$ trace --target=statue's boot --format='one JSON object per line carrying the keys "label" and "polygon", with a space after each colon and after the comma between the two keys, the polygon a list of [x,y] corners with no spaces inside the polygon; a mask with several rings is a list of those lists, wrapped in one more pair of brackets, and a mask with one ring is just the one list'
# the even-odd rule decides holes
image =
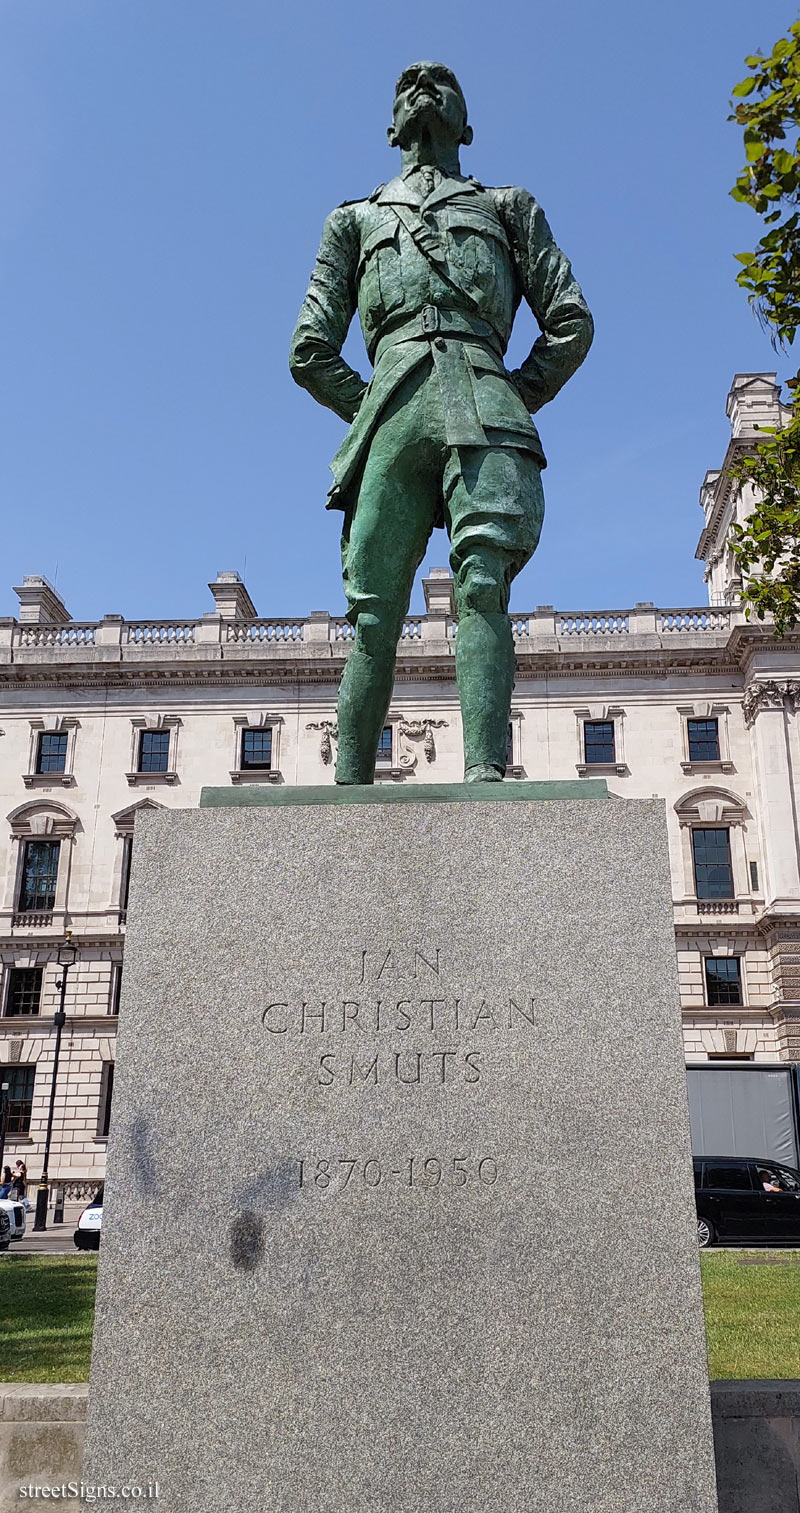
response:
{"label": "statue's boot", "polygon": [[336,769],[336,784],[373,784],[378,743],[385,724],[393,687],[398,630],[394,623],[387,625],[383,618],[374,614],[358,614],[354,647],[347,660],[338,695],[338,743]]}
{"label": "statue's boot", "polygon": [[465,781],[499,781],[504,777],[507,761],[509,716],[515,673],[515,656],[512,631],[507,613],[488,613],[466,609],[459,619],[456,643],[456,671],[462,714],[465,766]]}

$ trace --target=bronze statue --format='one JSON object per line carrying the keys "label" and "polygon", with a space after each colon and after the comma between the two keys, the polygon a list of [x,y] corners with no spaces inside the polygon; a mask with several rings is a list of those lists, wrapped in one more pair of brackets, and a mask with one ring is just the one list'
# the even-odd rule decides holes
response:
{"label": "bronze statue", "polygon": [[[377,746],[391,699],[397,645],[415,577],[433,527],[444,525],[449,533],[458,622],[455,659],[464,731],[465,781],[499,781],[505,775],[508,721],[516,662],[508,610],[510,583],[536,550],[545,508],[540,473],[546,462],[531,414],[552,398],[581,363],[592,341],[592,319],[568,262],[555,243],[541,208],[525,189],[488,187],[460,172],[459,147],[472,141],[464,97],[454,74],[442,64],[425,62],[408,67],[397,82],[389,143],[401,149],[402,173],[361,201],[346,202],[329,216],[293,338],[290,363],[295,381],[352,425],[331,466],[335,480],[327,506],[344,510],[342,546],[343,579],[356,639],[339,688],[337,783],[373,783]],[[542,332],[520,369],[508,372],[502,363],[517,307],[524,296]],[[341,349],[356,308],[374,373],[368,385],[342,358]]]}

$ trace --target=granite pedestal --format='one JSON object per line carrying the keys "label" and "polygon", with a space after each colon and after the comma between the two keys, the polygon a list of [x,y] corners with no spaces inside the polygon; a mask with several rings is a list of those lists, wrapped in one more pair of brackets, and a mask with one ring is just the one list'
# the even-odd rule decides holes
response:
{"label": "granite pedestal", "polygon": [[158,1487],[162,1513],[714,1513],[716,1502],[664,805],[608,799],[533,801],[509,783],[515,802],[452,790],[449,799],[426,804],[408,784],[403,801],[269,803],[263,807],[144,812],[137,820],[87,1433],[86,1481]]}

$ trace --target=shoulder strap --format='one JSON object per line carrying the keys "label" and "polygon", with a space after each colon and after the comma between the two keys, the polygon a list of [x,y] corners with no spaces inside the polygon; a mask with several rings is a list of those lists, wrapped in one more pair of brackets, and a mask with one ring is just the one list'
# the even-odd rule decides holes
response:
{"label": "shoulder strap", "polygon": [[446,260],[441,241],[436,232],[424,225],[419,217],[415,218],[409,207],[395,202],[390,207],[412,239],[420,252],[432,265],[441,278],[460,294],[474,310],[479,308],[479,302],[470,291],[463,286],[453,274]]}

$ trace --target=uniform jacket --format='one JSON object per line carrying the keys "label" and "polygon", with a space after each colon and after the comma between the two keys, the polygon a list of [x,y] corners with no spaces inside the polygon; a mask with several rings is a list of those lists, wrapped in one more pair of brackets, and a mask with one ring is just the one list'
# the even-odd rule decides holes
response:
{"label": "uniform jacket", "polygon": [[[557,393],[585,357],[593,337],[592,319],[568,261],[556,245],[541,208],[527,191],[515,187],[487,188],[471,177],[447,176],[425,199],[413,173],[378,188],[368,199],[346,203],[328,217],[309,286],[292,340],[290,367],[297,382],[352,425],[331,465],[335,480],[327,507],[346,508],[348,491],[356,484],[384,405],[407,375],[423,362],[433,360],[441,385],[448,442],[452,445],[506,445],[529,450],[545,465],[538,434],[530,416]],[[502,364],[516,312],[524,296],[542,331],[522,366],[510,374]],[[356,308],[374,373],[368,384],[340,355]]]}

